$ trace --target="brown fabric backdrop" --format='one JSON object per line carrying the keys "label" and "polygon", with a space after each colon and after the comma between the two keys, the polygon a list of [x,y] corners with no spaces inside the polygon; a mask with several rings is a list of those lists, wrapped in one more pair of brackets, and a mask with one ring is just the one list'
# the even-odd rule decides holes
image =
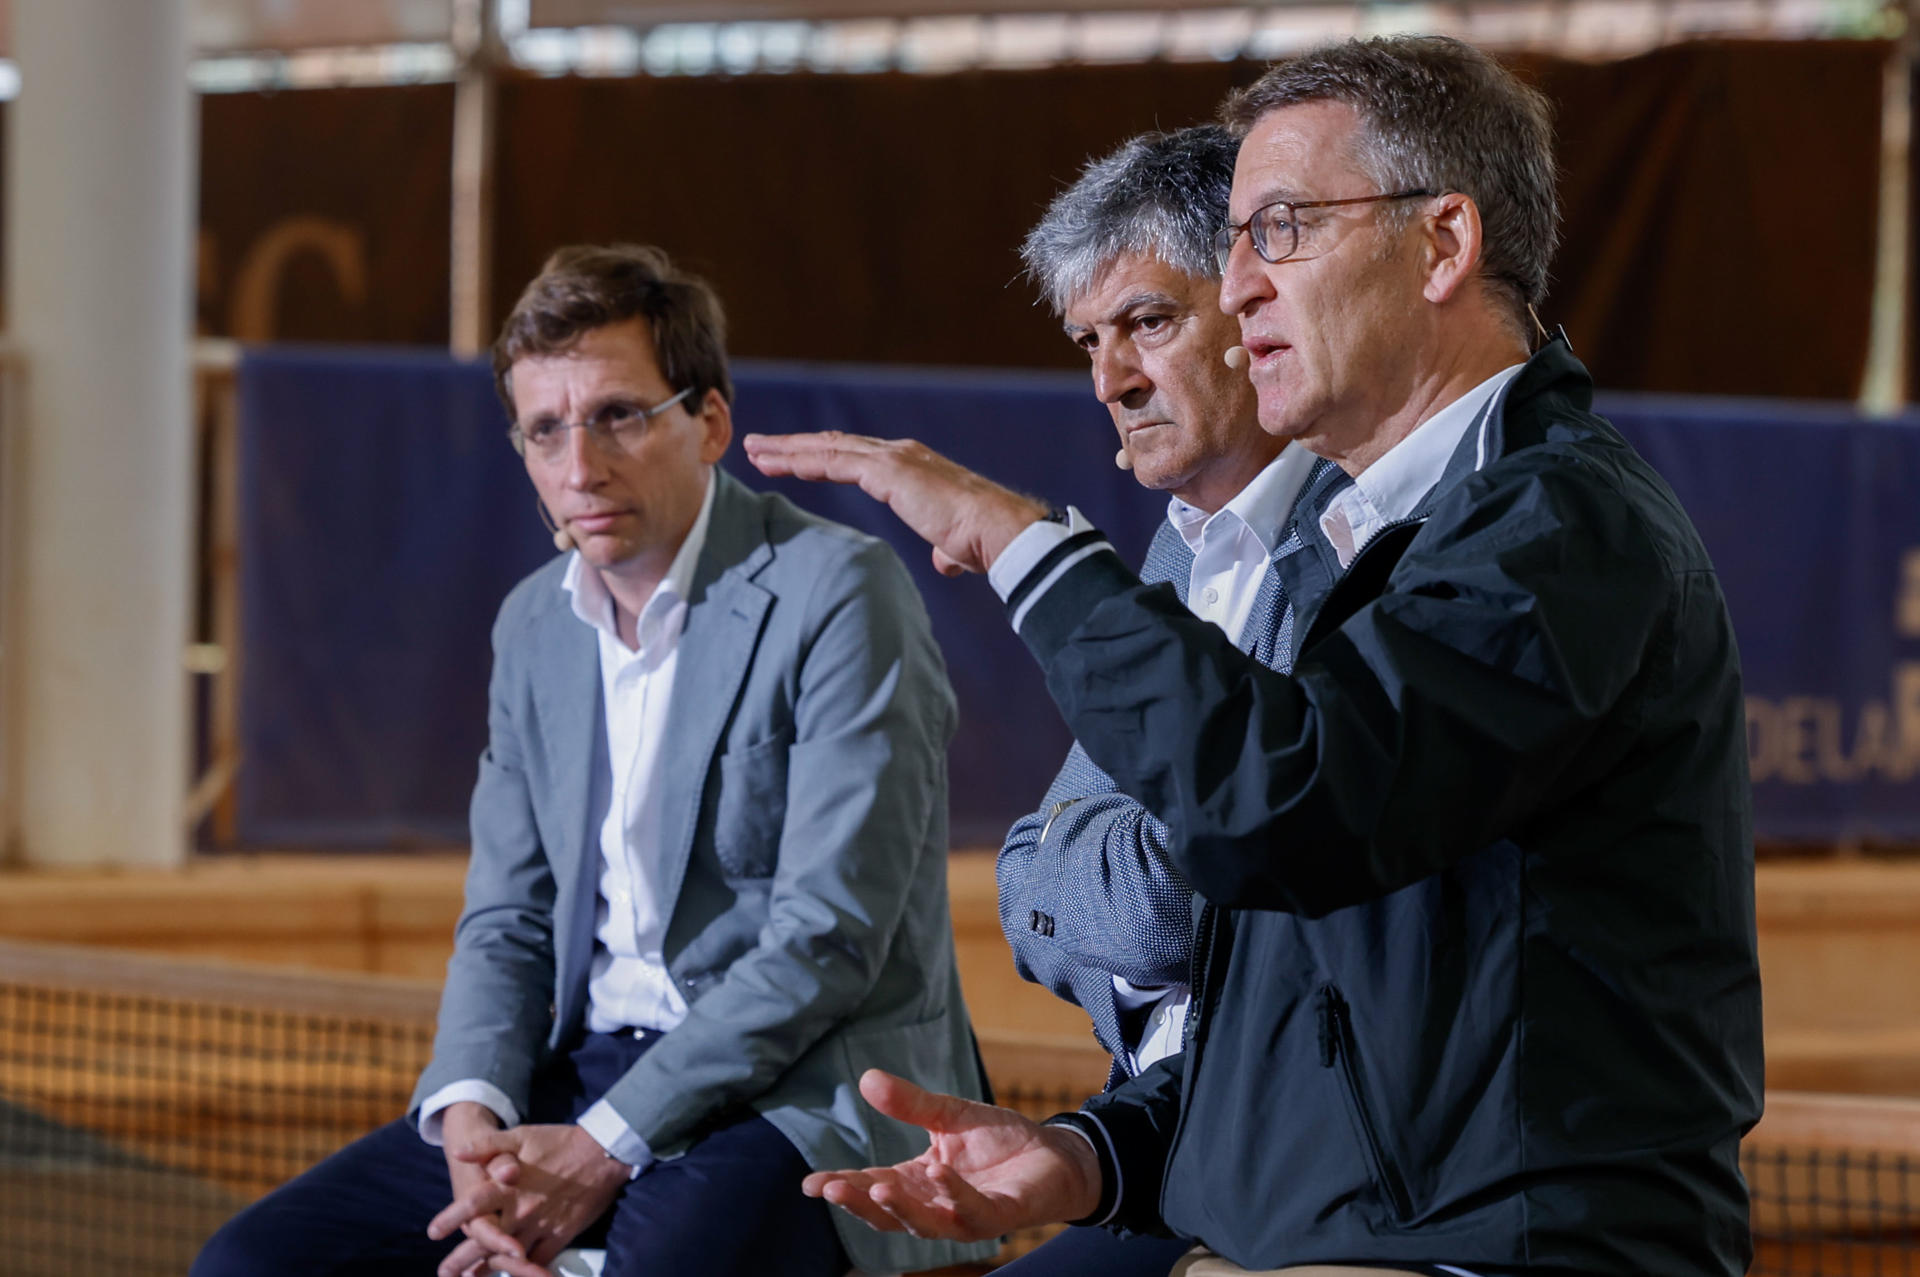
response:
{"label": "brown fabric backdrop", "polygon": [[1233,69],[1216,64],[921,76],[519,81],[501,93],[496,278],[502,315],[550,246],[573,239],[635,239],[660,243],[710,276],[728,303],[737,353],[759,356],[984,365],[1070,364],[1077,357],[1019,274],[1017,245],[1049,200],[1090,156],[1141,130],[1205,119],[1233,80]]}
{"label": "brown fabric backdrop", "polygon": [[[789,358],[1072,367],[1077,359],[1018,273],[1016,246],[1047,200],[1084,162],[1137,130],[1207,119],[1224,91],[1259,74],[1256,64],[1081,68],[929,78],[903,76],[516,82],[503,93],[496,279],[500,314],[549,246],[572,239],[652,238],[708,271],[730,304],[738,353]],[[1545,319],[1564,325],[1605,386],[1634,390],[1852,398],[1864,366],[1872,284],[1883,44],[1860,42],[1686,44],[1609,65],[1528,56],[1515,64],[1556,102],[1566,227]]]}
{"label": "brown fabric backdrop", "polygon": [[202,98],[199,322],[204,332],[248,339],[446,343],[449,329],[449,243],[453,90],[449,85],[207,95]]}
{"label": "brown fabric backdrop", "polygon": [[[736,354],[759,357],[1072,368],[1079,360],[1018,274],[1017,243],[1048,201],[1085,162],[1136,131],[1208,119],[1224,91],[1261,70],[1246,63],[1076,68],[921,77],[896,75],[509,81],[501,88],[494,306],[498,318],[551,247],[576,240],[653,239],[712,276],[732,312]],[[1515,60],[1557,103],[1566,232],[1544,318],[1563,324],[1605,387],[1636,390],[1852,398],[1865,358],[1872,281],[1883,43],[1727,43],[1681,45],[1624,62],[1594,65],[1535,56]],[[447,336],[450,87],[417,87],[206,96],[202,101],[201,327],[239,337],[442,344]]]}
{"label": "brown fabric backdrop", "polygon": [[1883,43],[1738,43],[1682,45],[1609,65],[1529,58],[1518,65],[1556,102],[1564,230],[1547,317],[1566,326],[1575,348],[1606,386],[1634,390],[1852,398],[1864,371],[1874,272]]}

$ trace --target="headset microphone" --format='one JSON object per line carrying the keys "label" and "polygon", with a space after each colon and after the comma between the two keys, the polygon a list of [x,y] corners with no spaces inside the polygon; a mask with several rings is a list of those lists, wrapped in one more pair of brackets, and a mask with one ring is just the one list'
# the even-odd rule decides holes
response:
{"label": "headset microphone", "polygon": [[1236,345],[1226,350],[1223,357],[1225,363],[1228,367],[1237,371],[1244,371],[1250,364],[1250,354],[1244,346]]}
{"label": "headset microphone", "polygon": [[564,525],[556,525],[543,501],[536,497],[536,509],[542,522],[550,531],[556,551],[565,553],[575,548],[575,541],[572,535]]}
{"label": "headset microphone", "polygon": [[1133,461],[1127,449],[1123,446],[1117,451],[1114,461],[1117,468],[1124,471],[1131,471],[1133,467]]}

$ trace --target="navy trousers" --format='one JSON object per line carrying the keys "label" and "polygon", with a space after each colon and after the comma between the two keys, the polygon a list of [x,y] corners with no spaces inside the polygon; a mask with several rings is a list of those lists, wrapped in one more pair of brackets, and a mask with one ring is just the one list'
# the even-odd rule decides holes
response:
{"label": "navy trousers", "polygon": [[1135,1235],[1124,1240],[1102,1228],[1071,1227],[997,1272],[994,1277],[1166,1277],[1172,1268],[1192,1247],[1194,1242]]}
{"label": "navy trousers", "polygon": [[[777,1273],[808,1277],[841,1277],[850,1265],[834,1231],[828,1205],[799,1192],[808,1165],[785,1137],[761,1116],[744,1110],[718,1125],[680,1158],[657,1163],[624,1188],[609,1211],[575,1243],[607,1248],[606,1277],[655,1277],[669,1273],[748,1277]],[[191,1277],[427,1277],[462,1237],[434,1243],[425,1235],[428,1222],[452,1199],[444,1153],[426,1143],[404,1118],[360,1139],[238,1214],[208,1243],[192,1267]],[[623,1075],[649,1044],[621,1036],[591,1034],[536,1078],[527,1121],[571,1122]]]}

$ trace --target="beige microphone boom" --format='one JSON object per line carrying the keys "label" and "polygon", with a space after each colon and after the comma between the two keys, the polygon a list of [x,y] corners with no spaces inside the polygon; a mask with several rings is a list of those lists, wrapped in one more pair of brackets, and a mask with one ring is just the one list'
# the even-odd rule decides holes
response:
{"label": "beige microphone boom", "polygon": [[1223,358],[1225,363],[1228,367],[1237,371],[1243,371],[1249,367],[1251,359],[1249,352],[1244,346],[1236,345],[1225,350]]}
{"label": "beige microphone boom", "polygon": [[1123,446],[1117,451],[1114,461],[1117,468],[1124,471],[1130,471],[1133,467],[1133,461],[1127,449]]}
{"label": "beige microphone boom", "polygon": [[574,540],[570,532],[563,526],[554,530],[552,539],[555,547],[558,552],[564,553],[574,548]]}

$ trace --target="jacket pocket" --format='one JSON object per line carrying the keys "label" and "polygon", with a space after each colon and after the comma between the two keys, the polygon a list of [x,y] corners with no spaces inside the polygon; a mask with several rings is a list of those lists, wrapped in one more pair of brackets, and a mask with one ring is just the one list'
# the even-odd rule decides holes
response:
{"label": "jacket pocket", "polygon": [[714,846],[724,874],[730,878],[757,878],[770,876],[775,870],[786,809],[789,741],[782,736],[721,756],[719,763],[719,791],[715,811]]}
{"label": "jacket pocket", "polygon": [[1318,1006],[1320,1058],[1323,1067],[1338,1070],[1338,1081],[1355,1134],[1373,1182],[1380,1191],[1394,1222],[1405,1223],[1414,1214],[1405,1182],[1389,1154],[1369,1106],[1348,1004],[1336,986],[1328,983],[1321,987]]}
{"label": "jacket pocket", "polygon": [[845,1059],[844,1084],[866,1132],[872,1165],[890,1165],[920,1156],[931,1144],[926,1130],[881,1114],[858,1098],[857,1080],[870,1068],[879,1068],[936,1091],[960,1094],[964,1099],[978,1094],[978,1088],[964,1085],[961,1069],[972,1072],[972,1062],[956,1059],[953,1027],[949,1014],[943,1012],[911,1023],[874,1026],[864,1022],[842,1034],[840,1044]]}

